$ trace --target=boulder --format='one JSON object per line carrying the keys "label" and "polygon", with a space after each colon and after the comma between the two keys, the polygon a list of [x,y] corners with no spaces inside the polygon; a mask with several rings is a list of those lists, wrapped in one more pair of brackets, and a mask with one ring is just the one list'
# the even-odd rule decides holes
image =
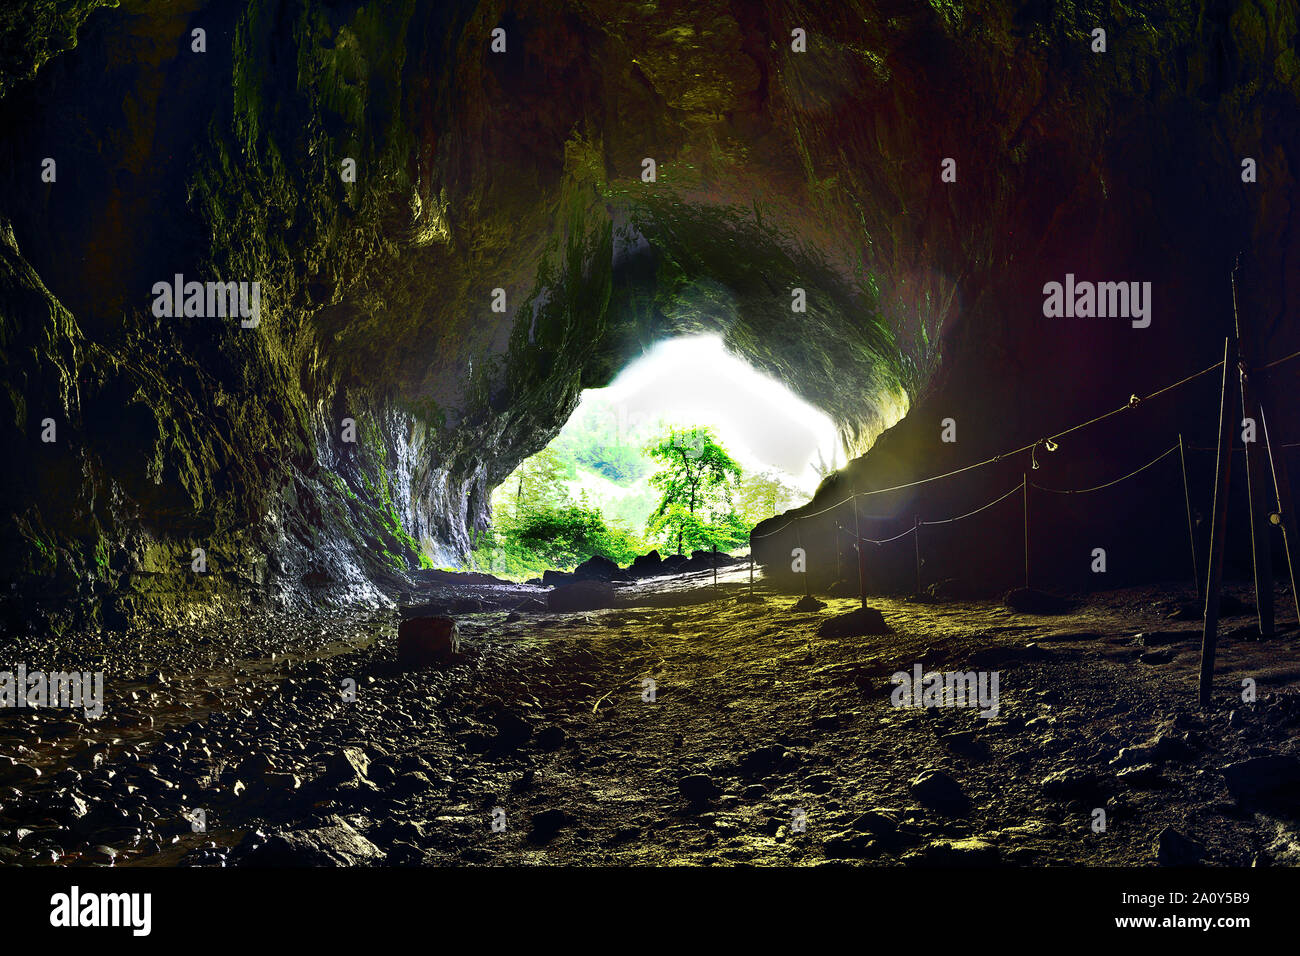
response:
{"label": "boulder", "polygon": [[628,570],[635,576],[650,576],[660,572],[663,560],[657,549],[634,559]]}
{"label": "boulder", "polygon": [[398,664],[406,668],[421,668],[451,662],[459,652],[459,636],[456,621],[445,617],[419,617],[404,621],[399,625],[398,638]]}
{"label": "boulder", "polygon": [[721,791],[708,775],[701,773],[694,773],[683,777],[679,782],[679,788],[688,801],[696,805],[705,803],[717,796]]}
{"label": "boulder", "polygon": [[608,608],[614,606],[615,591],[612,585],[602,581],[573,581],[555,588],[547,595],[547,609],[552,612],[582,611]]}
{"label": "boulder", "polygon": [[1008,608],[1025,614],[1044,615],[1054,615],[1067,613],[1073,606],[1072,602],[1060,597],[1032,588],[1017,588],[1008,592],[1004,597],[1004,603]]}
{"label": "boulder", "polygon": [[573,815],[561,808],[553,808],[542,811],[533,816],[528,836],[529,842],[540,843],[547,842],[557,836],[561,830],[571,826],[577,821]]}
{"label": "boulder", "polygon": [[1171,827],[1165,827],[1158,835],[1156,843],[1156,863],[1161,866],[1190,866],[1198,864],[1205,857],[1205,847],[1186,837]]}
{"label": "boulder", "polygon": [[549,588],[556,587],[574,580],[573,573],[554,570],[548,570],[544,572],[541,581],[542,585]]}
{"label": "boulder", "polygon": [[369,758],[362,749],[355,747],[346,747],[328,756],[326,760],[325,780],[335,783],[351,783],[365,780],[369,772]]}
{"label": "boulder", "polygon": [[997,846],[977,837],[960,839],[935,841],[924,848],[921,852],[921,859],[924,865],[955,868],[966,867],[984,867],[998,864],[1000,855]]}
{"label": "boulder", "polygon": [[890,837],[898,828],[898,820],[896,815],[889,810],[871,809],[857,816],[850,824],[852,830],[862,833],[868,833],[877,837]]}
{"label": "boulder", "polygon": [[922,806],[940,813],[955,816],[965,815],[971,808],[970,800],[957,782],[950,775],[938,770],[927,770],[915,778],[909,785],[909,790],[912,795]]}
{"label": "boulder", "polygon": [[660,573],[668,574],[671,573],[677,573],[684,570],[689,561],[684,555],[670,555],[662,561],[660,568]]}
{"label": "boulder", "polygon": [[594,555],[577,566],[573,572],[573,579],[579,580],[611,581],[620,569],[616,563],[608,558],[600,555]]}
{"label": "boulder", "polygon": [[877,849],[876,841],[868,834],[855,833],[843,831],[830,836],[823,844],[823,853],[827,859],[839,859],[862,858],[873,854]]}
{"label": "boulder", "polygon": [[1252,758],[1229,765],[1222,770],[1229,792],[1239,801],[1268,804],[1293,802],[1300,794],[1300,759],[1290,755],[1272,754]]}
{"label": "boulder", "polygon": [[964,594],[964,590],[956,578],[944,578],[930,584],[926,589],[926,594],[936,601],[942,601],[959,600]]}
{"label": "boulder", "polygon": [[309,866],[354,866],[375,865],[382,862],[384,853],[339,816],[329,817],[330,825],[301,830],[281,831],[270,834],[265,841],[242,855],[241,864],[249,866],[284,867]]}
{"label": "boulder", "polygon": [[1097,794],[1099,783],[1095,775],[1079,768],[1068,767],[1051,773],[1041,781],[1040,785],[1046,797],[1056,800],[1071,800]]}
{"label": "boulder", "polygon": [[885,621],[880,611],[869,607],[860,607],[850,612],[827,619],[820,625],[817,632],[819,636],[834,638],[864,635],[893,634],[893,630]]}

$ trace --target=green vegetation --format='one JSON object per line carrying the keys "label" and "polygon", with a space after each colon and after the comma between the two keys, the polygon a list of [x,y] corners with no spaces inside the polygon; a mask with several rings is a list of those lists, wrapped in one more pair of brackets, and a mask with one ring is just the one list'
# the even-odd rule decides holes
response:
{"label": "green vegetation", "polygon": [[751,526],[788,506],[800,493],[780,474],[768,471],[747,474],[708,427],[630,424],[617,414],[612,405],[589,399],[550,445],[521,464],[492,494],[493,528],[474,539],[473,564],[479,569],[514,578],[534,577],[549,569],[569,570],[596,554],[626,566],[638,555],[655,548],[666,554],[713,548],[725,551],[747,546]]}
{"label": "green vegetation", "polygon": [[718,442],[709,428],[694,427],[686,429],[672,429],[647,449],[647,453],[662,466],[649,481],[663,493],[647,527],[649,534],[660,536],[680,555],[687,549],[718,547],[726,551],[740,543],[735,540],[744,522],[733,511],[732,493],[741,480],[743,469]]}

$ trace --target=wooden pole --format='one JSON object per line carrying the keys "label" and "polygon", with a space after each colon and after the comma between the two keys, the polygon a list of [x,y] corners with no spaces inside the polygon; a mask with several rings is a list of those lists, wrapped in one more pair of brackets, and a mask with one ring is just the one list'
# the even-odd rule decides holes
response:
{"label": "wooden pole", "polygon": [[916,594],[921,595],[921,558],[919,544],[919,534],[920,520],[919,515],[914,515],[914,541],[916,576]]}
{"label": "wooden pole", "polygon": [[796,535],[796,540],[797,546],[801,551],[805,567],[804,568],[803,577],[805,585],[805,595],[811,597],[810,587],[808,574],[807,553],[802,546],[801,538],[800,519],[795,519]]}
{"label": "wooden pole", "polygon": [[1202,599],[1202,590],[1200,580],[1199,567],[1197,562],[1193,516],[1190,498],[1190,489],[1186,465],[1183,436],[1180,431],[1178,438],[1179,442],[1179,451],[1183,485],[1184,489],[1190,548],[1193,568],[1194,583],[1196,590],[1198,605]]}
{"label": "wooden pole", "polygon": [[864,575],[864,566],[865,557],[860,530],[859,509],[855,494],[853,498],[855,525],[855,540],[854,549],[856,554],[859,585],[859,591],[861,606],[866,607]]}
{"label": "wooden pole", "polygon": [[1232,450],[1231,446],[1232,424],[1229,411],[1232,406],[1231,387],[1234,380],[1230,373],[1230,339],[1225,339],[1222,379],[1213,517],[1209,550],[1209,561],[1206,579],[1206,599],[1203,626],[1203,638],[1199,679],[1199,702],[1202,707],[1208,706],[1211,696],[1217,634],[1227,518],[1228,496]]}
{"label": "wooden pole", "polygon": [[1030,583],[1029,544],[1029,495],[1027,477],[1027,473],[1022,473],[1022,488],[1024,512],[1024,570],[1025,588],[1029,589]]}
{"label": "wooden pole", "polygon": [[1284,548],[1287,556],[1292,595],[1296,606],[1298,623],[1300,621],[1300,593],[1296,588],[1298,565],[1296,551],[1300,538],[1297,533],[1293,496],[1283,449],[1274,447],[1268,428],[1265,409],[1265,396],[1260,394],[1260,420],[1269,459],[1278,509],[1270,518],[1270,522],[1281,525]]}
{"label": "wooden pole", "polygon": [[[1260,636],[1267,637],[1273,635],[1275,619],[1274,610],[1271,544],[1269,536],[1257,440],[1243,441],[1245,456],[1246,478],[1258,625]],[[1259,420],[1259,407],[1250,377],[1250,348],[1243,331],[1237,293],[1237,267],[1232,273],[1232,289],[1243,427],[1246,419]]]}
{"label": "wooden pole", "polygon": [[835,545],[836,561],[836,582],[843,580],[842,569],[842,554],[841,550],[842,540],[842,528],[837,520],[835,527],[836,527]]}

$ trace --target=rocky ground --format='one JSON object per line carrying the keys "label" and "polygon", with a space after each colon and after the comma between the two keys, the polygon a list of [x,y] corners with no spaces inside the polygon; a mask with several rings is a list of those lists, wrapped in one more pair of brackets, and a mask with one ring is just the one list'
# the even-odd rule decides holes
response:
{"label": "rocky ground", "polygon": [[[0,863],[125,865],[452,864],[1142,865],[1198,861],[1231,866],[1300,863],[1300,650],[1293,630],[1259,641],[1246,603],[1229,600],[1211,710],[1194,706],[1200,629],[1186,588],[1158,587],[1077,597],[1063,614],[1028,614],[997,603],[872,599],[894,634],[829,638],[818,627],[858,602],[838,597],[819,610],[795,610],[796,596],[766,593],[746,602],[747,570],[666,577],[615,586],[618,608],[562,614],[545,611],[543,588],[426,578],[410,597],[423,611],[452,610],[459,622],[462,655],[446,667],[403,672],[396,664],[397,611],[369,609],[278,618],[268,615],[167,632],[85,636],[75,643],[25,639],[9,646],[0,667],[105,669],[106,707],[98,721],[64,710],[0,709]],[[999,672],[999,714],[986,720],[975,709],[894,707],[890,674],[925,669]],[[1246,677],[1257,682],[1257,702],[1239,698]]]}

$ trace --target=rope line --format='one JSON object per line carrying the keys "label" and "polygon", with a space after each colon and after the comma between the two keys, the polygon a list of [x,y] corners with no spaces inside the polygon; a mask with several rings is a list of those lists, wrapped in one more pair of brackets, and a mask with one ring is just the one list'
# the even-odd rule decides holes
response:
{"label": "rope line", "polygon": [[[1006,493],[983,505],[965,514],[945,519],[929,521],[920,521],[918,526],[942,525],[959,521],[972,516],[990,508],[1016,493],[1021,492],[1021,485],[1017,485]],[[915,531],[917,527],[913,527],[892,538],[880,540],[861,537],[860,540],[879,545],[893,542],[907,536]],[[841,530],[853,537],[858,538],[850,529],[841,526]]]}
{"label": "rope line", "polygon": [[[1199,452],[1210,452],[1217,453],[1218,449],[1214,446],[1202,446],[1186,445],[1184,449]],[[1300,447],[1300,443],[1289,443],[1272,446],[1279,450],[1293,449]],[[1234,446],[1230,449],[1232,453],[1240,453],[1246,450],[1244,446]]]}
{"label": "rope line", "polygon": [[1295,358],[1300,355],[1300,351],[1298,351],[1268,363],[1257,368],[1256,371],[1269,369]]}
{"label": "rope line", "polygon": [[1018,484],[1006,493],[978,508],[965,514],[947,519],[919,522],[923,526],[948,524],[956,522],[972,516],[990,508],[1016,493],[1018,493],[1022,490],[1022,486]]}
{"label": "rope line", "polygon": [[1179,449],[1179,445],[1175,445],[1147,463],[1133,471],[1110,482],[1089,488],[1070,490],[1048,488],[1034,483],[1030,483],[1033,488],[1046,492],[1063,495],[1084,494],[1110,487],[1143,472]]}
{"label": "rope line", "polygon": [[891,538],[882,540],[863,538],[860,540],[875,544],[878,546],[890,543],[901,539],[915,532],[916,528],[913,527],[900,534]]}

